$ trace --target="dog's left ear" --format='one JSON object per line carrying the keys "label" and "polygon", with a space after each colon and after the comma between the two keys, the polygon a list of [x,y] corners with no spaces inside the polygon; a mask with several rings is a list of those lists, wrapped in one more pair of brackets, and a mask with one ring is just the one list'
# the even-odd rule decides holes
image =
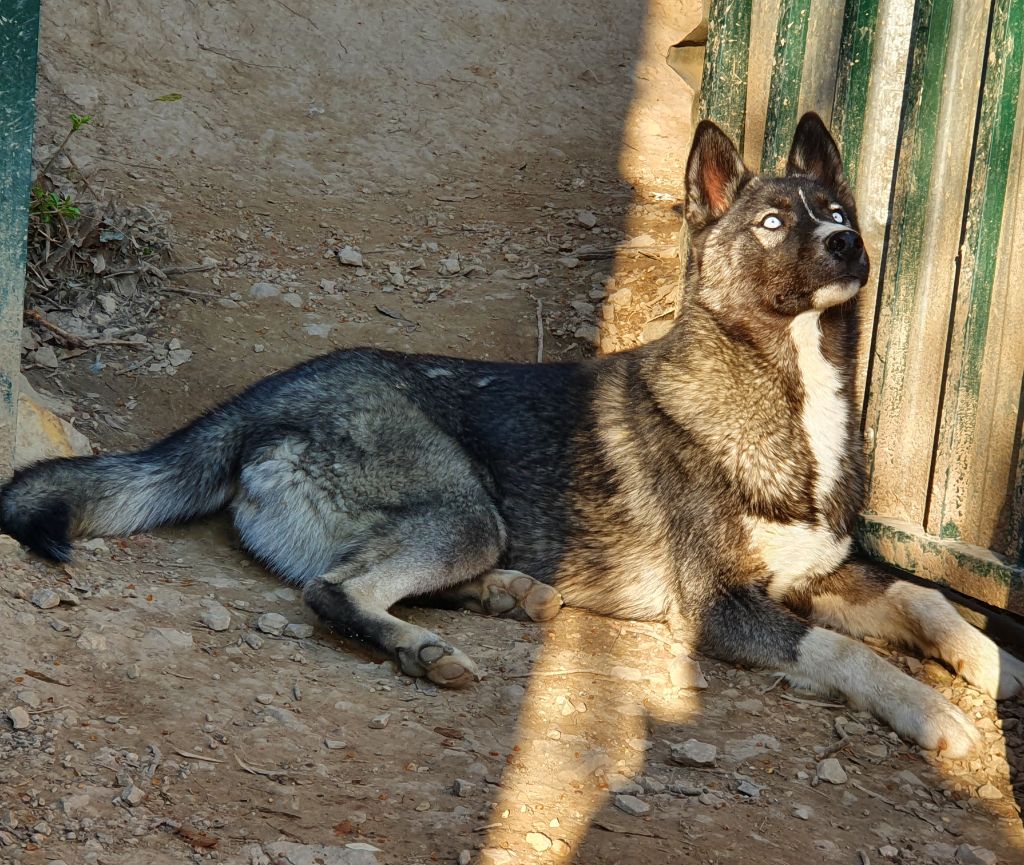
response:
{"label": "dog's left ear", "polygon": [[800,174],[808,176],[829,188],[843,191],[847,189],[843,173],[842,160],[836,143],[821,119],[816,113],[810,112],[802,117],[797,127],[786,167],[786,175]]}

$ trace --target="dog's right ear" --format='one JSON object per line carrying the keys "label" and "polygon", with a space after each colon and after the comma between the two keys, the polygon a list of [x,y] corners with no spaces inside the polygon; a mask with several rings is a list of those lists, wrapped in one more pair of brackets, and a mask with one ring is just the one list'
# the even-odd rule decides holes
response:
{"label": "dog's right ear", "polygon": [[729,209],[739,192],[752,176],[729,137],[713,122],[704,119],[697,127],[686,168],[686,219],[691,232],[696,232],[717,220]]}

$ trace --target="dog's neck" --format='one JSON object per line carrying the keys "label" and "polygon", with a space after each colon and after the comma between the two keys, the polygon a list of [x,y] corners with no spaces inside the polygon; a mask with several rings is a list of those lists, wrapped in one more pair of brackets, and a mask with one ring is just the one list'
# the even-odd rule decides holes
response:
{"label": "dog's neck", "polygon": [[859,446],[855,432],[854,380],[856,341],[856,316],[853,310],[808,311],[795,316],[761,317],[738,321],[700,302],[699,297],[687,297],[676,326],[663,339],[643,349],[648,355],[645,366],[648,386],[666,412],[715,451],[739,488],[746,491],[753,511],[769,516],[784,507],[789,518],[811,520],[834,492],[847,463],[844,453]]}

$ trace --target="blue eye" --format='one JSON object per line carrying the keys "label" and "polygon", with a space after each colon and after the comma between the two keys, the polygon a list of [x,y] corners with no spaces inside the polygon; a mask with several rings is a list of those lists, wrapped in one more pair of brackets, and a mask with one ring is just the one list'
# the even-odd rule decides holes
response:
{"label": "blue eye", "polygon": [[845,215],[841,209],[837,209],[832,211],[832,220],[839,224],[845,224]]}
{"label": "blue eye", "polygon": [[763,227],[770,230],[775,230],[782,227],[783,224],[781,219],[775,215],[769,215],[762,220],[760,224]]}

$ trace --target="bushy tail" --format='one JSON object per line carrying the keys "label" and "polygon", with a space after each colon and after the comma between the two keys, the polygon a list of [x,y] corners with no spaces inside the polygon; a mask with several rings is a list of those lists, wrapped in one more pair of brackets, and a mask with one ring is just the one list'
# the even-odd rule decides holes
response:
{"label": "bushy tail", "polygon": [[125,454],[57,459],[38,463],[17,472],[0,493],[0,529],[37,553],[57,561],[70,561],[72,539],[81,536],[125,536],[164,524],[180,522],[219,510],[232,497],[242,443],[242,421],[235,406],[229,405],[201,418],[144,451]]}

